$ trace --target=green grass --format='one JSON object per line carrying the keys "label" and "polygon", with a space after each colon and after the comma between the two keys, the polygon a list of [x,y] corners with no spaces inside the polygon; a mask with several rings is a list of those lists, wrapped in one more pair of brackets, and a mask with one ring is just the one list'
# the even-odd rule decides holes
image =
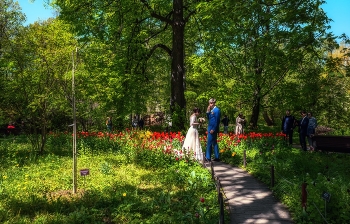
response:
{"label": "green grass", "polygon": [[[91,174],[85,177],[78,176],[78,194],[72,194],[72,148],[70,135],[50,135],[45,153],[40,155],[33,151],[25,138],[0,139],[0,223],[7,223],[209,223],[218,223],[219,212],[216,189],[208,171],[186,156],[181,157],[174,154],[181,146],[182,136],[173,136],[171,142],[165,133],[144,132],[126,133],[109,138],[100,134],[78,135],[78,170],[88,168]],[[304,152],[299,149],[288,147],[279,135],[258,133],[247,135],[239,141],[235,135],[220,135],[218,140],[222,158],[224,162],[241,167],[269,186],[271,179],[271,164],[275,169],[275,186],[271,188],[278,199],[288,206],[295,223],[350,223],[350,217],[350,155],[337,153]],[[302,183],[307,183],[307,207],[305,212],[301,205],[301,187]],[[325,191],[331,194],[330,202],[326,202],[321,196]],[[247,166],[243,168],[243,154],[246,150]],[[226,211],[226,223],[230,222]],[[204,204],[199,200],[205,198]],[[201,147],[205,149],[205,141]]]}
{"label": "green grass", "polygon": [[[221,153],[221,157],[225,162],[245,169],[254,176],[269,186],[274,193],[290,210],[295,223],[336,223],[350,223],[350,178],[349,174],[350,168],[350,155],[341,153],[305,152],[299,149],[286,146],[280,137],[268,137],[266,138],[256,138],[251,142],[249,138],[241,142],[235,147],[226,148],[226,151]],[[305,213],[301,204],[301,184],[307,183],[307,205]],[[271,166],[274,165],[275,179],[275,185],[271,188]],[[321,196],[324,192],[331,193],[331,200],[327,203]],[[246,169],[243,165],[243,159],[244,149],[246,152]],[[237,154],[232,156],[233,151]]]}
{"label": "green grass", "polygon": [[[78,170],[88,168],[91,173],[85,177],[78,174],[78,189],[76,194],[72,194],[72,165],[70,137],[66,136],[50,136],[47,149],[43,155],[39,155],[31,149],[25,138],[3,139],[0,143],[1,162],[0,175],[0,223],[7,223],[101,223],[217,223],[219,219],[219,208],[216,189],[209,172],[197,163],[187,158],[176,160],[175,156],[162,153],[162,149],[146,150],[131,145],[135,143],[131,136],[127,137],[123,141],[104,138],[91,137],[78,139]],[[158,140],[149,144],[157,144]],[[201,202],[202,197],[205,201]]]}

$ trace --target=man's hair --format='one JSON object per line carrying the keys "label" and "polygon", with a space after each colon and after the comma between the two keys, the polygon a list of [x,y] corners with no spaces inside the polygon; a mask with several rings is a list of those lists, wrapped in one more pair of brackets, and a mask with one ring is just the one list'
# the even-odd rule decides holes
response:
{"label": "man's hair", "polygon": [[209,101],[209,103],[216,103],[216,99],[215,98],[211,98]]}

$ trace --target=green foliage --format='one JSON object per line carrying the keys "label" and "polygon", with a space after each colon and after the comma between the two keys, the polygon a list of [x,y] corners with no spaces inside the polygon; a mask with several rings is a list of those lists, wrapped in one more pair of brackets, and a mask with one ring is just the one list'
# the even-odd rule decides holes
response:
{"label": "green foliage", "polygon": [[[350,169],[348,161],[350,156],[346,154],[314,152],[311,151],[305,152],[299,149],[286,146],[284,141],[279,137],[275,137],[272,135],[257,135],[251,134],[244,136],[240,140],[236,139],[232,142],[228,141],[229,137],[225,136],[220,144],[222,147],[221,158],[226,162],[243,168],[270,187],[271,185],[271,166],[274,165],[275,180],[275,184],[272,189],[274,193],[283,203],[287,205],[293,217],[294,222],[299,223],[323,223],[325,219],[329,223],[346,223],[350,221],[349,211],[350,199],[349,195],[350,187],[347,172]],[[307,204],[306,213],[304,213],[301,204],[301,184],[305,182],[307,185]],[[331,193],[331,197],[330,201],[325,203],[325,200],[320,196],[325,192]],[[246,154],[246,168],[244,168],[243,163],[244,151]]]}
{"label": "green foliage", "polygon": [[[74,60],[75,90],[78,129],[86,131],[100,131],[105,129],[104,121],[106,116],[113,116],[115,130],[122,130],[130,125],[129,115],[148,115],[160,111],[172,116],[173,130],[182,130],[187,122],[185,114],[195,106],[205,111],[208,99],[212,97],[216,98],[218,107],[233,120],[241,111],[256,128],[262,118],[269,118],[273,124],[278,124],[286,109],[290,109],[296,117],[300,109],[312,110],[321,125],[330,126],[338,130],[347,130],[349,122],[348,64],[346,60],[349,53],[349,39],[343,35],[343,42],[339,45],[331,34],[327,33],[327,27],[330,21],[322,9],[323,0],[310,0],[302,2],[298,0],[270,2],[252,1],[205,0],[193,1],[135,1],[127,0],[110,2],[81,0],[59,0],[51,2],[53,6],[59,8],[60,16],[56,19],[40,22],[24,27],[20,24],[24,19],[17,4],[10,0],[1,1],[1,13],[0,24],[4,28],[0,40],[0,87],[3,91],[0,100],[0,124],[22,119],[26,121],[33,147],[40,152],[45,149],[46,133],[50,130],[66,131],[72,122],[72,64]],[[180,30],[174,30],[177,24],[173,8],[178,6],[183,10]],[[163,131],[165,126],[151,127]],[[269,116],[259,116],[262,111]]]}
{"label": "green foliage", "polygon": [[[300,102],[300,96],[304,96],[310,102],[316,94],[306,95],[307,89],[312,90],[308,85],[303,86],[299,80],[298,85],[303,91],[296,94],[295,87],[290,93],[297,101],[289,98],[289,92],[285,89],[281,89],[281,92],[276,93],[275,89],[282,86],[284,82],[288,81],[288,77],[296,72],[301,78],[305,72],[305,67],[310,65],[310,58],[314,61],[315,67],[323,67],[319,60],[322,56],[324,51],[314,51],[314,47],[318,50],[326,38],[326,26],[329,20],[321,8],[322,1],[310,1],[306,4],[302,4],[297,0],[274,4],[267,4],[257,1],[229,1],[222,3],[222,1],[214,1],[209,4],[201,4],[202,8],[199,14],[205,39],[201,44],[203,54],[193,57],[194,77],[198,76],[197,71],[203,74],[200,79],[208,81],[203,85],[205,94],[210,95],[214,87],[218,99],[223,101],[224,111],[230,114],[238,110],[250,114],[253,125],[257,127],[260,110],[264,108],[274,108],[277,104],[280,108],[287,100],[293,103],[286,106],[295,107],[305,105],[304,101]],[[312,74],[319,75],[320,70]],[[309,80],[315,80],[309,76]]]}
{"label": "green foliage", "polygon": [[[79,134],[77,147],[79,152],[78,161],[78,169],[89,169],[90,174],[86,176],[78,176],[78,193],[71,194],[72,180],[71,138],[69,134],[53,133],[49,136],[47,153],[31,159],[29,155],[36,152],[27,151],[28,144],[25,139],[19,139],[14,142],[7,139],[0,142],[1,161],[0,176],[0,223],[7,223],[136,223],[216,223],[219,216],[219,207],[217,201],[217,193],[209,172],[199,164],[188,157],[184,159],[176,159],[172,153],[166,154],[161,146],[163,141],[149,138],[152,133],[148,132],[125,132],[119,135],[107,135],[103,133],[84,133]],[[176,147],[180,144],[176,139],[173,144],[167,143],[169,147]]]}
{"label": "green foliage", "polygon": [[[57,114],[62,114],[66,115],[69,104],[67,99],[68,93],[64,91],[72,84],[66,82],[64,75],[69,72],[67,64],[70,60],[72,51],[76,43],[72,33],[68,32],[69,28],[67,25],[58,20],[50,20],[40,23],[36,23],[22,29],[20,33],[11,40],[11,51],[7,55],[10,76],[2,77],[6,83],[3,90],[4,92],[0,102],[0,106],[5,114],[15,120],[20,120],[26,122],[22,129],[29,134],[34,149],[43,153],[46,142],[46,136],[48,129],[52,127],[51,119]],[[67,124],[67,121],[60,122]]]}
{"label": "green foliage", "polygon": [[174,106],[171,119],[172,127],[172,129],[176,131],[181,130],[183,130],[184,126],[184,122],[186,117],[185,116],[186,114],[184,108],[181,108],[179,105],[175,104],[175,108]]}

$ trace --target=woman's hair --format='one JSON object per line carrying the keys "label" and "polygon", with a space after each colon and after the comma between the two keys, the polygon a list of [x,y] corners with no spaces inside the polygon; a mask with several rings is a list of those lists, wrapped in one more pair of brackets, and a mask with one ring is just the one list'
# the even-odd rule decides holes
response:
{"label": "woman's hair", "polygon": [[196,107],[194,108],[193,109],[193,113],[198,113],[196,112],[200,113],[200,109]]}

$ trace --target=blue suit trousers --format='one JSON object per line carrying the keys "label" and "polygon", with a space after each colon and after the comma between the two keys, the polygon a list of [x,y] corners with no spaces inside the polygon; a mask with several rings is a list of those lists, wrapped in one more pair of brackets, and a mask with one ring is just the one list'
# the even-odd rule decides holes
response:
{"label": "blue suit trousers", "polygon": [[211,160],[212,145],[214,149],[214,154],[216,159],[219,159],[219,150],[217,142],[217,132],[215,132],[212,134],[209,133],[211,132],[208,132],[207,139],[206,157],[209,160]]}

